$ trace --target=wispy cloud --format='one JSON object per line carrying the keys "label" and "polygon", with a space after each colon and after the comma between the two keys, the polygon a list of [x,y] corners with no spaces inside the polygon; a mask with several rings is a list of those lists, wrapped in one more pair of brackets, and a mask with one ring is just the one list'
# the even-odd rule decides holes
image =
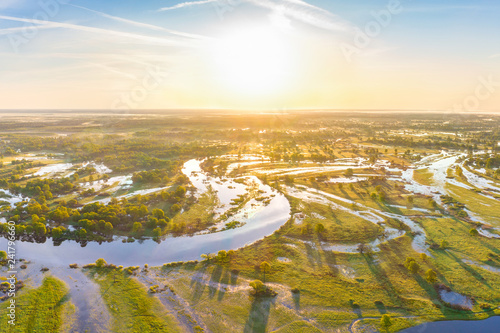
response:
{"label": "wispy cloud", "polygon": [[304,23],[323,29],[331,31],[343,31],[347,32],[354,30],[354,25],[348,21],[322,8],[310,4],[304,1],[298,0],[282,0],[278,1],[262,0],[246,0],[249,2],[261,7],[269,9],[273,11],[277,11],[284,15]]}
{"label": "wispy cloud", "polygon": [[457,10],[485,10],[487,7],[480,5],[432,5],[418,6],[404,5],[404,11],[407,12],[421,13],[438,12]]}
{"label": "wispy cloud", "polygon": [[[237,3],[249,3],[259,7],[265,8],[277,13],[282,16],[285,16],[309,25],[319,28],[331,31],[352,31],[356,27],[351,23],[325,9],[313,5],[301,0],[241,0]],[[164,11],[196,6],[204,5],[212,3],[221,3],[221,5],[234,7],[238,4],[229,4],[220,0],[202,0],[198,1],[183,2],[173,6],[161,8],[157,11]]]}
{"label": "wispy cloud", "polygon": [[[0,35],[7,35],[11,34],[20,33],[26,32],[26,27],[14,27],[12,28],[8,28],[0,29]],[[37,29],[50,29],[53,27],[47,26],[38,26]]]}
{"label": "wispy cloud", "polygon": [[203,0],[199,1],[193,1],[181,3],[178,4],[173,6],[160,8],[158,11],[165,11],[178,9],[183,8],[196,6],[201,5],[218,2],[218,0]]}
{"label": "wispy cloud", "polygon": [[136,27],[143,28],[170,33],[170,34],[178,36],[188,38],[199,39],[203,39],[208,38],[200,35],[192,34],[164,28],[159,26],[154,25],[135,21],[111,15],[98,11],[84,7],[76,5],[71,5],[71,6],[92,12],[106,18],[113,20],[131,25]]}
{"label": "wispy cloud", "polygon": [[139,34],[125,32],[113,30],[66,23],[50,21],[46,21],[7,16],[0,15],[0,20],[7,20],[28,23],[30,23],[46,29],[53,28],[64,28],[74,30],[102,35],[106,35],[114,37],[121,37],[138,41],[140,42],[158,45],[179,46],[190,46],[189,44],[183,41],[175,40],[168,38],[155,37]]}

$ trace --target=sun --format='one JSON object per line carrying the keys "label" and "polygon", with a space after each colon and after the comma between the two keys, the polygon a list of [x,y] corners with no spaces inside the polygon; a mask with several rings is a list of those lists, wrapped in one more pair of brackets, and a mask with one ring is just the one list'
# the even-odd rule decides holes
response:
{"label": "sun", "polygon": [[250,95],[275,93],[286,88],[290,81],[293,68],[291,59],[293,55],[282,33],[271,28],[253,27],[235,31],[216,40],[212,47],[211,54],[214,65],[214,76],[228,89],[241,93]]}

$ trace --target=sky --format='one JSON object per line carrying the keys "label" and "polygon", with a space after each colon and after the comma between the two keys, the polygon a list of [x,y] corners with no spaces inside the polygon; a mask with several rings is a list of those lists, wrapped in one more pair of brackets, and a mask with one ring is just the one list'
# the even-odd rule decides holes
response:
{"label": "sky", "polygon": [[213,0],[0,0],[0,109],[232,109],[257,110],[332,109],[418,110],[463,112],[470,111],[499,112],[500,108],[500,2],[492,0],[465,1],[461,0]]}

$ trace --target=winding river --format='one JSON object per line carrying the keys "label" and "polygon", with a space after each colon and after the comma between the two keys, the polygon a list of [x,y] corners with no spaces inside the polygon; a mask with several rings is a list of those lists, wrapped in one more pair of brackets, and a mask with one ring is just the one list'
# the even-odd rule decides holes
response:
{"label": "winding river", "polygon": [[[130,243],[123,243],[121,237],[116,237],[115,241],[100,244],[96,242],[88,242],[85,247],[74,241],[65,241],[57,246],[50,240],[44,243],[16,242],[16,257],[28,260],[32,260],[38,263],[53,266],[65,266],[73,263],[84,264],[93,262],[99,258],[103,258],[110,263],[126,266],[132,266],[148,264],[155,266],[170,262],[193,260],[199,260],[202,254],[215,253],[221,250],[234,250],[245,246],[272,234],[282,226],[290,217],[291,207],[286,197],[268,186],[263,184],[256,178],[252,177],[252,181],[257,183],[260,190],[270,196],[268,205],[256,205],[253,201],[253,207],[242,207],[247,212],[238,220],[245,223],[241,227],[214,233],[199,234],[192,236],[168,237],[159,243],[149,239]],[[225,188],[231,190],[235,182],[231,179],[224,180],[208,176],[200,168],[200,161],[190,160],[184,166],[183,172],[188,176],[197,189],[197,192],[206,188],[207,184],[213,185],[222,203],[227,202],[228,193]],[[4,238],[0,238],[0,249],[7,249],[7,240]]]}

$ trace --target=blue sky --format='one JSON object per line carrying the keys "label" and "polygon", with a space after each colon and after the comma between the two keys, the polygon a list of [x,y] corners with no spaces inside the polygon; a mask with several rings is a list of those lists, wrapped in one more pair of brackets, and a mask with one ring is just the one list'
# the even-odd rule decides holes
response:
{"label": "blue sky", "polygon": [[498,111],[500,103],[500,3],[493,1],[428,1],[368,0],[356,1],[320,0],[197,0],[188,1],[80,0],[3,0],[0,5],[0,97],[4,108],[238,108],[245,109],[342,108]]}

